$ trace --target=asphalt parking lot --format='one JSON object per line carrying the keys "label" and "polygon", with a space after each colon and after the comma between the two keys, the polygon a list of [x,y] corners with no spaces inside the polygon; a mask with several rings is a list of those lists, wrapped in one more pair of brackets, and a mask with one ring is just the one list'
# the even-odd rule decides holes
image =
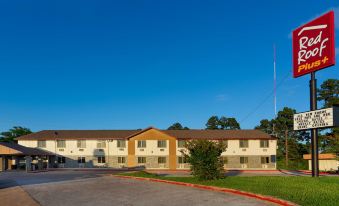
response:
{"label": "asphalt parking lot", "polygon": [[[242,205],[247,206],[258,205],[273,205],[270,203],[235,195],[203,190],[199,189],[161,183],[150,182],[128,179],[124,179],[112,176],[112,172],[104,171],[100,172],[96,171],[51,171],[40,173],[10,172],[0,173],[0,193],[13,187],[19,187],[32,198],[37,205],[49,206],[88,205],[124,205],[129,206],[170,205],[184,205],[188,206],[193,205],[211,205],[215,206],[224,205]],[[11,201],[10,205],[15,205],[15,201]]]}

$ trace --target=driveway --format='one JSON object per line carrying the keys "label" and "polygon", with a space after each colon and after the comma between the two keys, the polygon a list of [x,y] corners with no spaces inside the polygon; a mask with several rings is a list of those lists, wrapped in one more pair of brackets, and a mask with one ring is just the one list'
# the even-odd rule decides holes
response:
{"label": "driveway", "polygon": [[[223,205],[244,205],[248,206],[257,205],[273,205],[270,203],[235,195],[216,192],[187,187],[160,183],[117,178],[106,172],[66,171],[56,171],[50,172],[31,174],[20,172],[0,173],[0,184],[6,180],[13,181],[21,187],[37,204],[49,206],[88,205],[124,205],[128,206],[135,205],[145,206],[156,205],[169,205],[173,206],[192,205],[211,205],[216,206]],[[1,189],[2,190],[10,189],[11,186],[7,184],[7,188]]]}

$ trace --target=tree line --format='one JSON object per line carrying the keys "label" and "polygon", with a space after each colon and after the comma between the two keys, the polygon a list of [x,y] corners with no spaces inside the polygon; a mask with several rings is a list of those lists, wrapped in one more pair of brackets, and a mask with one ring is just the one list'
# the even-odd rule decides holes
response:
{"label": "tree line", "polygon": [[[293,116],[296,112],[295,108],[285,107],[279,111],[276,117],[272,119],[262,119],[258,125],[253,129],[258,129],[263,131],[268,134],[276,136],[278,140],[277,156],[278,166],[279,168],[296,169],[306,169],[308,163],[302,159],[302,155],[310,152],[310,135],[309,131],[293,131]],[[318,96],[318,100],[322,104],[322,108],[332,107],[334,105],[339,105],[339,79],[328,79],[322,83],[317,92]],[[320,134],[319,138],[320,142],[319,147],[319,151],[325,153],[329,152],[334,153],[339,152],[339,128],[324,129],[320,130]],[[237,130],[241,128],[239,123],[234,117],[218,116],[211,116],[207,121],[205,125],[207,130]],[[14,142],[16,137],[32,133],[30,129],[24,127],[16,126],[5,132],[0,132],[0,141],[10,142]],[[189,130],[188,126],[184,126],[178,122],[168,127],[168,130]]]}
{"label": "tree line", "polygon": [[[293,116],[296,112],[295,108],[285,107],[278,112],[276,117],[272,119],[262,119],[258,125],[254,129],[262,130],[266,133],[277,137],[277,156],[278,168],[295,169],[307,169],[307,161],[303,160],[303,154],[310,153],[310,131],[293,131]],[[323,108],[328,108],[334,105],[339,105],[339,79],[328,79],[322,83],[317,92],[318,100],[321,104]],[[339,128],[337,128],[325,129],[320,130],[319,139],[320,142],[319,147],[319,152],[326,153],[339,153]],[[236,119],[232,117],[230,118],[225,117],[212,116],[207,121],[205,129],[212,130],[220,129],[224,130],[231,129],[240,129],[240,125]],[[175,123],[167,129],[189,129],[188,127],[184,127],[179,123]]]}

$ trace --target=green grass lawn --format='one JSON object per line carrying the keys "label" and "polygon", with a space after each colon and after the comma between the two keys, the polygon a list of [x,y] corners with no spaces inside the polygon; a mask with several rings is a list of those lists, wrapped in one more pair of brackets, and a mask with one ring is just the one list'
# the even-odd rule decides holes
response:
{"label": "green grass lawn", "polygon": [[286,200],[302,205],[308,205],[331,206],[339,205],[339,177],[321,177],[317,178],[294,176],[270,177],[266,176],[246,177],[225,177],[224,179],[209,181],[200,181],[193,177],[164,177],[144,172],[137,172],[133,173],[124,173],[121,175],[154,178],[198,184],[215,186],[236,189],[253,193],[277,197]]}

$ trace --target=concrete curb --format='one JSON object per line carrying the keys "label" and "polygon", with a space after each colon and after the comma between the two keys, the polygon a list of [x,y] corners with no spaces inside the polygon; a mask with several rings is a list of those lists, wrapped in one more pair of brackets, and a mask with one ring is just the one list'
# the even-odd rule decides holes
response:
{"label": "concrete curb", "polygon": [[116,177],[128,179],[132,179],[146,181],[157,182],[184,186],[202,189],[207,190],[234,194],[251,198],[259,199],[265,201],[273,203],[277,205],[286,206],[297,206],[297,204],[284,200],[283,200],[269,196],[266,196],[252,193],[233,189],[216,187],[214,186],[209,186],[197,184],[188,183],[172,181],[159,179],[151,178],[136,177],[132,176],[114,175]]}

